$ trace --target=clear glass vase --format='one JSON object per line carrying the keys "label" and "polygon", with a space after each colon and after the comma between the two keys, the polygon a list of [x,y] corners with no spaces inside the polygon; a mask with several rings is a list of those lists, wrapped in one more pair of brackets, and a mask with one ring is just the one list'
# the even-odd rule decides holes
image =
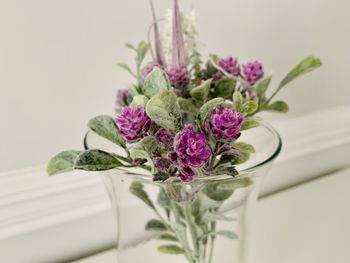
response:
{"label": "clear glass vase", "polygon": [[[272,163],[279,153],[281,148],[281,140],[276,131],[268,124],[263,122],[261,126],[244,132],[240,140],[254,145],[256,152],[250,157],[249,161],[237,167],[239,175],[235,177],[224,175],[197,178],[191,182],[184,184],[175,179],[160,183],[153,182],[151,175],[143,172],[135,171],[111,170],[101,174],[111,199],[115,220],[116,231],[117,243],[118,263],[158,262],[177,263],[185,262],[194,263],[248,263],[250,253],[248,249],[250,227],[254,218],[254,209],[262,182]],[[103,148],[108,149],[109,145],[90,132],[85,141],[86,147]]]}

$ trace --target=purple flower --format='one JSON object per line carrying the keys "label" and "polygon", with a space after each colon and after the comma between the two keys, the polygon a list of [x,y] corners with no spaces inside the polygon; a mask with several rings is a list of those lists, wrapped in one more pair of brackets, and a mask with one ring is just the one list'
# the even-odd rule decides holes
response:
{"label": "purple flower", "polygon": [[120,107],[122,107],[126,106],[130,104],[132,100],[132,97],[128,89],[118,89],[116,93],[116,102],[115,100],[116,107],[116,111],[118,112],[120,111]]}
{"label": "purple flower", "polygon": [[262,63],[261,63],[257,61],[254,62],[250,62],[242,66],[243,68],[243,76],[242,74],[243,80],[245,80],[249,85],[253,86],[256,82],[262,78],[263,78],[264,74],[263,67]]}
{"label": "purple flower", "polygon": [[184,66],[180,66],[174,65],[172,66],[167,68],[166,71],[167,74],[171,84],[173,87],[178,89],[186,87],[188,85],[190,78],[189,80],[189,75],[186,67]]}
{"label": "purple flower", "polygon": [[241,132],[240,133],[242,123],[244,119],[243,114],[239,113],[234,109],[226,108],[213,108],[209,120],[206,121],[206,130],[212,133],[217,140],[227,142],[236,140],[240,136]]}
{"label": "purple flower", "polygon": [[159,67],[157,68],[161,68],[163,67],[159,64],[157,63],[153,63],[149,65],[144,68],[142,72],[142,83],[144,83],[144,82],[152,71],[153,71],[154,68]]}
{"label": "purple flower", "polygon": [[[236,77],[240,75],[240,67],[236,58],[235,58],[231,56],[226,58],[221,58],[218,63],[218,66],[224,70],[231,75]],[[213,79],[216,80],[217,80],[224,76],[224,73],[220,71],[218,71],[213,75]]]}
{"label": "purple flower", "polygon": [[194,171],[189,167],[183,167],[182,169],[181,167],[179,174],[176,176],[183,182],[189,182],[193,180],[193,178],[195,175]]}
{"label": "purple flower", "polygon": [[174,143],[174,149],[177,155],[177,163],[182,167],[191,167],[198,168],[204,166],[204,165],[212,154],[210,149],[208,146],[208,142],[205,134],[194,131],[194,130],[191,124],[185,126],[184,130],[183,130],[176,135]]}
{"label": "purple flower", "polygon": [[158,143],[163,145],[165,146],[171,144],[172,140],[172,136],[173,137],[171,132],[165,129],[161,128],[156,132],[155,136]]}
{"label": "purple flower", "polygon": [[164,172],[166,172],[169,168],[170,167],[170,163],[167,159],[163,158],[157,158],[155,161],[155,169],[156,167],[159,171]]}
{"label": "purple flower", "polygon": [[120,134],[121,134],[126,142],[133,142],[137,141],[146,135],[147,132],[150,128],[151,124],[151,120],[141,106],[133,107],[127,106],[122,109],[121,114],[116,116],[116,122],[118,125]]}

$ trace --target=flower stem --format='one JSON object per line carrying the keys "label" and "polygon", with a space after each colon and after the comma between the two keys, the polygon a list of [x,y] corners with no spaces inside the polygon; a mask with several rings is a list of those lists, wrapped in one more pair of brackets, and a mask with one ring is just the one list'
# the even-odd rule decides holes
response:
{"label": "flower stem", "polygon": [[195,262],[198,262],[199,254],[198,237],[196,227],[192,217],[191,204],[188,204],[183,206],[183,210],[186,221],[190,232],[191,240],[192,238],[193,248],[196,260]]}

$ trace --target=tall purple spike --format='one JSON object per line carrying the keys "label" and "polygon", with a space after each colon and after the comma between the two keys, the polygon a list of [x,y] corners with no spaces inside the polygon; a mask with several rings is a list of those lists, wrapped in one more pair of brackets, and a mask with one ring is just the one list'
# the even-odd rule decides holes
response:
{"label": "tall purple spike", "polygon": [[182,28],[181,15],[179,8],[178,1],[174,0],[173,17],[172,48],[172,62],[173,66],[185,67],[186,65],[185,49],[183,32]]}
{"label": "tall purple spike", "polygon": [[155,11],[154,5],[152,0],[150,0],[151,10],[152,10],[153,22],[154,34],[154,38],[155,44],[154,42],[155,48],[155,53],[156,55],[155,62],[162,66],[166,65],[165,64],[165,59],[162,44],[159,32],[158,24]]}

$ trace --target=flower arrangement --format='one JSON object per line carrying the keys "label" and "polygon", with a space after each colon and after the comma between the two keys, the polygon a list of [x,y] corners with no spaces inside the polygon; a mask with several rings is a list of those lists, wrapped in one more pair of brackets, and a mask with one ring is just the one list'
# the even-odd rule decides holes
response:
{"label": "flower arrangement", "polygon": [[[226,175],[240,179],[240,174],[236,166],[247,161],[254,150],[254,146],[239,140],[242,132],[259,126],[261,119],[257,116],[259,112],[268,111],[288,113],[288,106],[286,102],[274,99],[278,92],[296,78],[321,66],[321,61],[312,55],[304,59],[283,78],[275,91],[269,97],[267,93],[271,80],[271,76],[265,76],[265,71],[262,63],[258,61],[240,63],[236,57],[220,57],[216,55],[210,55],[205,64],[200,53],[199,46],[195,41],[197,32],[193,23],[193,14],[189,18],[180,12],[177,0],[174,0],[173,13],[168,15],[170,25],[162,43],[156,16],[152,5],[154,20],[152,27],[154,34],[154,49],[147,42],[141,42],[136,46],[127,43],[126,47],[135,52],[136,72],[129,65],[122,63],[117,64],[135,77],[135,83],[128,89],[118,90],[116,98],[116,117],[99,116],[90,120],[88,125],[91,130],[119,147],[119,153],[108,152],[97,149],[88,149],[84,151],[63,151],[48,162],[47,173],[51,175],[76,169],[88,171],[103,171],[113,169],[137,167],[143,169],[153,177],[153,181],[165,184],[170,181],[189,184],[196,178],[204,178],[219,175]],[[184,234],[180,235],[168,220],[161,217],[146,224],[147,229],[163,229],[163,240],[174,239],[179,245],[160,246],[159,251],[173,254],[184,253],[189,262],[211,262],[210,256],[204,257],[213,223],[193,222],[194,207],[185,206],[182,213],[191,236],[196,239],[190,248]],[[135,182],[129,190],[154,210],[154,205],[150,203],[142,184]],[[166,196],[161,189],[163,200],[178,202],[174,192],[168,191]],[[215,207],[204,208],[219,219],[218,212],[222,202]],[[150,49],[153,57],[151,62],[144,64],[145,56]],[[168,219],[177,212],[166,207]],[[224,230],[223,234],[230,238],[235,237],[234,233]],[[207,191],[207,197],[220,202],[229,197],[218,200]],[[248,179],[242,186],[250,185]],[[198,237],[198,232],[202,233],[202,238]]]}

